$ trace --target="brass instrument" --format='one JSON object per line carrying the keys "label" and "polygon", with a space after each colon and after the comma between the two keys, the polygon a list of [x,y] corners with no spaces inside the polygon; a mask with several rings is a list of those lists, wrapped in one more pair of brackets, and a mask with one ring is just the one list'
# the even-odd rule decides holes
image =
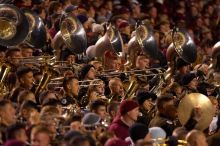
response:
{"label": "brass instrument", "polygon": [[0,67],[0,92],[2,96],[6,95],[8,93],[7,88],[5,82],[5,80],[8,75],[8,73],[9,73],[11,68],[8,64],[2,63]]}
{"label": "brass instrument", "polygon": [[105,62],[107,59],[105,55],[106,52],[109,51],[113,53],[116,57],[120,57],[120,54],[118,53],[122,52],[123,48],[123,43],[120,32],[113,26],[110,24],[109,24],[105,33],[104,36],[103,36],[98,40],[94,46],[90,46],[87,50],[86,53],[87,57],[92,58],[96,58],[100,61],[101,61],[104,67],[105,67],[106,63]]}
{"label": "brass instrument", "polygon": [[27,18],[27,19],[29,23],[29,33],[25,41],[26,43],[32,47],[38,48],[42,48],[45,44],[47,39],[47,36],[46,31],[43,20],[38,15],[32,11],[28,9],[23,9],[23,12]]}
{"label": "brass instrument", "polygon": [[142,21],[137,27],[135,31],[135,36],[131,38],[129,42],[128,43],[128,52],[126,52],[127,54],[127,59],[131,61],[129,63],[133,65],[129,65],[133,68],[135,67],[135,62],[138,55],[138,54],[143,53],[147,54],[154,58],[157,56],[157,47],[155,39],[153,34],[153,30],[150,26],[149,24],[148,24],[144,21]]}
{"label": "brass instrument", "polygon": [[[168,68],[162,77],[158,85],[153,90],[154,93],[158,95],[163,94],[166,90],[161,91],[158,89],[162,89],[162,87],[164,84],[165,83],[171,84],[173,83],[171,80],[174,73],[176,69],[175,68],[175,63],[176,55],[177,55],[182,58],[187,62],[192,63],[196,60],[197,54],[197,52],[195,44],[190,36],[184,29],[180,28],[175,28],[169,34],[173,35],[172,36],[172,42],[168,48],[166,55],[166,56],[168,63]],[[169,84],[168,86],[170,86]]]}
{"label": "brass instrument", "polygon": [[10,46],[14,46],[19,44],[25,40],[29,32],[29,24],[27,19],[20,9],[19,9],[13,5],[5,4],[0,4],[0,44],[7,47]]}
{"label": "brass instrument", "polygon": [[104,36],[99,39],[96,43],[94,48],[92,49],[95,49],[94,53],[96,57],[103,57],[104,53],[108,50],[111,50],[117,54],[120,52],[122,52],[123,47],[123,43],[120,33],[115,27],[110,24],[107,28],[107,30]]}
{"label": "brass instrument", "polygon": [[201,109],[201,118],[196,125],[195,128],[196,129],[203,131],[204,130],[208,127],[212,120],[215,113],[213,106],[209,98],[204,95],[200,93],[193,93],[186,95],[180,102],[178,108],[178,116],[179,120],[183,126],[184,126],[189,119],[194,108],[197,107]]}
{"label": "brass instrument", "polygon": [[[131,81],[125,95],[125,99],[132,99],[132,98],[137,90],[139,85],[135,76],[131,76],[130,81],[131,79]],[[123,98],[121,101],[124,100]]]}
{"label": "brass instrument", "polygon": [[48,63],[45,63],[43,70],[43,75],[38,85],[37,86],[34,91],[35,96],[36,96],[38,97],[40,93],[44,90],[45,90],[45,89],[47,86],[52,77],[56,76],[59,74],[53,69],[52,65],[51,67]]}
{"label": "brass instrument", "polygon": [[84,29],[82,24],[81,23],[76,17],[71,14],[66,14],[61,22],[60,29],[60,34],[64,41],[64,42],[69,49],[77,54],[82,53],[86,50],[87,46],[87,40],[86,33]]}

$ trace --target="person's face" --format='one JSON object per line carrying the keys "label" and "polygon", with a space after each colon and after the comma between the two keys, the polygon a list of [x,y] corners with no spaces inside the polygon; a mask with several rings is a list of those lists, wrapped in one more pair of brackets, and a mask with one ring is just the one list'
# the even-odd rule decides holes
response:
{"label": "person's face", "polygon": [[31,146],[50,146],[50,138],[48,134],[44,133],[37,133],[35,134],[31,134]]}
{"label": "person's face", "polygon": [[207,95],[210,96],[214,91],[214,89],[208,88],[205,90],[207,91]]}
{"label": "person's face", "polygon": [[46,18],[46,13],[44,9],[43,9],[40,15],[38,15],[42,18],[41,19],[45,20]]}
{"label": "person's face", "polygon": [[94,67],[93,68],[92,66],[88,72],[86,77],[91,80],[95,79],[96,75],[96,71]]}
{"label": "person's face", "polygon": [[182,94],[182,87],[180,86],[176,88],[175,91],[176,95]]}
{"label": "person's face", "polygon": [[198,80],[195,78],[189,83],[189,87],[192,87],[190,88],[196,89],[198,84]]}
{"label": "person's face", "polygon": [[153,104],[151,100],[152,99],[147,99],[149,100],[145,100],[143,104],[144,109],[149,110],[147,111],[151,110],[152,106],[153,108]]}
{"label": "person's face", "polygon": [[6,122],[11,125],[12,123],[13,125],[16,121],[16,113],[15,109],[11,104],[7,104],[5,107],[5,108],[3,112],[3,116]]}
{"label": "person's face", "polygon": [[57,7],[56,14],[62,14],[63,9],[61,8],[63,7],[59,7],[58,9]]}
{"label": "person's face", "polygon": [[72,130],[77,131],[81,131],[81,122],[79,121],[74,121],[73,123],[72,121],[70,125],[71,129]]}
{"label": "person's face", "polygon": [[151,8],[150,14],[152,18],[156,18],[157,16],[157,10],[154,6],[153,8]]}
{"label": "person's face", "polygon": [[141,10],[139,5],[135,4],[133,4],[132,7],[132,12],[135,14],[140,14]]}
{"label": "person's face", "polygon": [[17,51],[13,53],[13,54],[9,59],[10,63],[16,66],[18,66],[20,64],[21,58],[22,56],[20,51]]}
{"label": "person's face", "polygon": [[113,90],[112,89],[113,94],[117,94],[121,95],[122,93],[123,92],[124,92],[123,86],[121,82],[122,81],[117,80],[112,88]]}
{"label": "person's face", "polygon": [[74,55],[70,55],[67,57],[67,61],[69,65],[70,64],[75,63],[75,56]]}
{"label": "person's face", "polygon": [[75,95],[73,96],[78,96],[79,88],[79,84],[78,80],[74,79],[73,79],[70,86],[71,86],[70,90],[71,88],[71,94]]}
{"label": "person's face", "polygon": [[127,113],[131,120],[136,121],[139,115],[139,107],[138,107],[136,108],[135,108]]}
{"label": "person's face", "polygon": [[185,73],[189,72],[189,66],[187,65],[188,66],[184,66],[180,68],[180,72],[184,74],[187,74]]}
{"label": "person's face", "polygon": [[22,52],[22,57],[31,57],[33,53],[33,50],[30,48],[24,48],[26,49],[22,49],[21,54]]}
{"label": "person's face", "polygon": [[150,67],[149,63],[150,63],[149,59],[147,58],[138,58],[138,60],[136,66],[140,69],[145,69]]}
{"label": "person's face", "polygon": [[97,110],[96,112],[101,118],[102,119],[104,120],[106,116],[106,107],[104,106],[100,106]]}
{"label": "person's face", "polygon": [[97,93],[101,94],[99,95],[104,95],[105,87],[102,83],[100,86],[99,84],[96,88]]}
{"label": "person's face", "polygon": [[110,63],[110,69],[116,70],[120,70],[121,63],[120,60],[116,59],[118,60],[111,60],[113,61],[108,63]]}
{"label": "person's face", "polygon": [[89,21],[87,21],[83,23],[83,26],[86,31],[90,28],[91,28],[90,25],[91,25]]}
{"label": "person's face", "polygon": [[34,80],[33,73],[31,72],[26,73],[23,77],[22,77],[20,81],[21,81],[21,85],[22,84],[30,89],[31,88],[32,88]]}

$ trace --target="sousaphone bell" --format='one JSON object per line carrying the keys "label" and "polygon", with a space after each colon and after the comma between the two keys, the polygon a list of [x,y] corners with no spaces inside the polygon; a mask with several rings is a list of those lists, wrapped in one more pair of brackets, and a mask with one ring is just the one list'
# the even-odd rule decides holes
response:
{"label": "sousaphone bell", "polygon": [[128,52],[126,52],[130,61],[131,61],[133,67],[135,67],[135,65],[136,57],[139,55],[137,54],[143,53],[148,55],[152,57],[152,58],[156,58],[158,51],[156,41],[153,34],[153,30],[151,26],[144,21],[142,21],[137,27],[135,31],[135,35],[132,37],[128,43]]}
{"label": "sousaphone bell", "polygon": [[43,20],[38,15],[32,11],[28,9],[23,9],[23,11],[28,20],[29,24],[29,33],[25,41],[26,43],[32,47],[38,48],[42,48],[45,45],[47,38],[46,30],[44,24]]}
{"label": "sousaphone bell", "polygon": [[14,46],[18,44],[19,44],[25,40],[29,32],[29,24],[27,19],[21,10],[20,10],[16,7],[14,5],[4,4],[0,4],[0,44],[4,46]]}
{"label": "sousaphone bell", "polygon": [[86,50],[87,46],[87,40],[86,33],[84,29],[82,24],[81,23],[76,17],[71,14],[66,14],[68,15],[62,16],[64,17],[61,22],[60,29],[61,35],[65,43],[69,49],[73,52],[77,54],[83,53]]}
{"label": "sousaphone bell", "polygon": [[95,49],[95,53],[94,53],[96,57],[103,57],[104,53],[108,50],[110,50],[117,54],[118,56],[120,51],[121,53],[123,49],[123,43],[122,38],[120,33],[115,27],[110,24],[107,28],[107,30],[103,37],[100,38],[96,43],[94,49]]}
{"label": "sousaphone bell", "polygon": [[173,47],[174,47],[176,52],[179,56],[180,57],[186,61],[186,62],[191,63],[195,62],[197,57],[197,53],[196,46],[193,40],[190,36],[185,29],[181,28],[174,28],[172,32],[171,31],[172,37],[172,41]]}

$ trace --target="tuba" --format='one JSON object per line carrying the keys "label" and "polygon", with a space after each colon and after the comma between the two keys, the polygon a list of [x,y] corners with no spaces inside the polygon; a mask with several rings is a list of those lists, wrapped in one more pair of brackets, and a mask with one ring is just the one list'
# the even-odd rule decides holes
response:
{"label": "tuba", "polygon": [[25,41],[29,46],[37,48],[41,48],[44,47],[45,43],[46,43],[47,37],[46,31],[43,20],[36,14],[32,11],[28,9],[23,9],[23,12],[27,18],[29,23],[29,33]]}
{"label": "tuba", "polygon": [[120,32],[113,26],[110,24],[107,28],[107,30],[103,37],[102,37],[96,42],[95,46],[94,50],[95,48],[95,53],[96,57],[103,57],[104,53],[108,50],[110,50],[117,54],[118,56],[120,51],[121,53],[123,48],[123,43]]}
{"label": "tuba", "polygon": [[91,49],[90,47],[88,51],[87,52],[87,56],[91,56],[98,57],[99,60],[102,61],[104,67],[106,66],[105,62],[107,59],[106,53],[109,54],[107,53],[111,54],[116,57],[120,57],[120,53],[122,52],[123,48],[123,43],[120,32],[113,26],[110,24],[109,24],[105,33],[104,36],[101,37]]}
{"label": "tuba", "polygon": [[83,26],[79,20],[74,16],[70,14],[66,14],[61,22],[60,29],[61,35],[65,43],[69,49],[75,53],[79,54],[84,52],[86,50],[87,46],[87,40],[86,33],[83,27]]}
{"label": "tuba", "polygon": [[14,5],[4,4],[0,4],[0,44],[7,47],[9,46],[13,46],[17,45],[21,43],[25,40],[28,35],[29,31],[29,24],[27,19],[21,10],[20,10],[16,7]]}
{"label": "tuba", "polygon": [[166,54],[167,61],[168,63],[168,68],[162,77],[162,78],[159,83],[156,87],[154,87],[152,92],[158,95],[163,94],[166,92],[167,88],[164,88],[161,92],[160,90],[164,84],[164,83],[168,83],[169,84],[168,87],[170,87],[171,86],[173,82],[171,82],[172,76],[174,75],[176,68],[175,70],[175,66],[176,56],[178,56],[184,60],[189,63],[191,63],[195,62],[197,55],[196,45],[190,36],[184,29],[180,28],[174,28],[171,32],[170,34],[172,35],[172,42],[168,48]]}
{"label": "tuba", "polygon": [[144,21],[142,21],[136,28],[135,32],[135,36],[132,37],[128,43],[128,50],[127,55],[128,61],[129,59],[134,69],[135,65],[136,58],[140,52],[142,52],[148,54],[153,58],[155,58],[157,55],[157,45],[155,39],[153,35],[153,30],[151,26],[149,25]]}

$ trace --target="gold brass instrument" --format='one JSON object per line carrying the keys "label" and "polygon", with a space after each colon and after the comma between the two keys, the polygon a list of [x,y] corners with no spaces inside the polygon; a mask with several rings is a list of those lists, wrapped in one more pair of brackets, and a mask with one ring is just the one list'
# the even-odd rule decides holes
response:
{"label": "gold brass instrument", "polygon": [[14,46],[19,44],[25,40],[29,32],[29,24],[27,19],[23,13],[18,8],[13,5],[5,4],[0,4],[0,44],[4,46]]}
{"label": "gold brass instrument", "polygon": [[[131,81],[125,95],[125,99],[132,99],[132,98],[137,90],[139,86],[138,82],[135,76],[135,75],[131,76],[130,79]],[[123,98],[122,100],[124,100]]]}
{"label": "gold brass instrument", "polygon": [[47,86],[52,77],[56,76],[58,75],[57,71],[54,70],[52,66],[48,63],[44,63],[46,64],[43,66],[43,75],[39,83],[35,89],[34,92],[35,96],[36,96],[38,97],[40,93],[44,90],[45,90],[45,89]]}
{"label": "gold brass instrument", "polygon": [[63,19],[61,22],[60,29],[61,35],[63,39],[65,44],[66,44],[69,49],[73,49],[70,51],[72,51],[78,54],[81,53],[82,53],[86,50],[87,46],[87,40],[86,33],[84,29],[82,24],[81,23],[76,17],[71,14],[67,14]]}
{"label": "gold brass instrument", "polygon": [[8,73],[9,73],[11,68],[8,64],[2,63],[0,67],[0,92],[2,96],[6,95],[8,93],[7,88],[5,82],[5,80],[8,75]]}
{"label": "gold brass instrument", "polygon": [[189,119],[194,108],[197,107],[201,109],[201,118],[196,125],[195,128],[196,129],[203,131],[204,130],[208,127],[212,120],[215,113],[213,106],[209,98],[204,95],[200,93],[193,93],[186,95],[180,102],[178,108],[178,116],[179,120],[183,126],[184,126]]}

